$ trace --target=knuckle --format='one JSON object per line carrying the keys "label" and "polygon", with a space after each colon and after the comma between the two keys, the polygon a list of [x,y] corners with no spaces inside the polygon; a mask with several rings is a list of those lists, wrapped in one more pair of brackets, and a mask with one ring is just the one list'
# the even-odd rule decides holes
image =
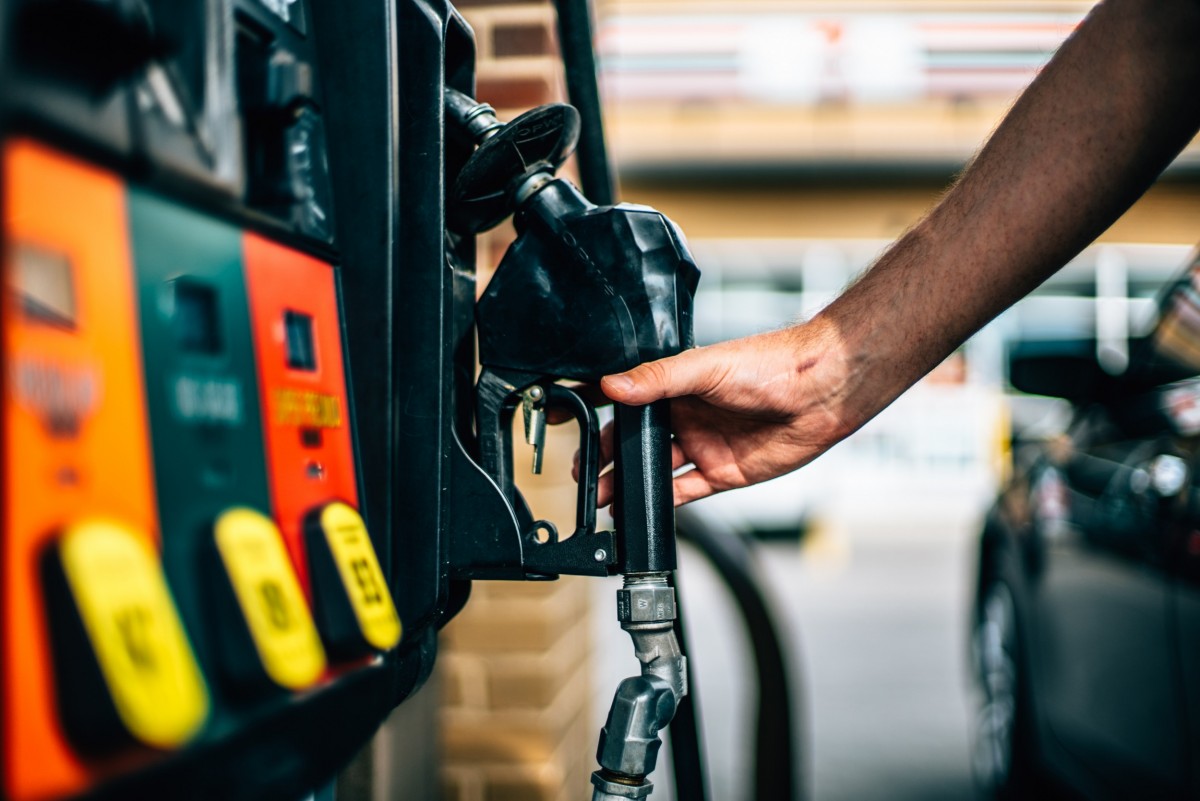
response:
{"label": "knuckle", "polygon": [[650,381],[660,386],[668,386],[671,378],[671,372],[665,361],[656,361],[641,365],[639,369]]}

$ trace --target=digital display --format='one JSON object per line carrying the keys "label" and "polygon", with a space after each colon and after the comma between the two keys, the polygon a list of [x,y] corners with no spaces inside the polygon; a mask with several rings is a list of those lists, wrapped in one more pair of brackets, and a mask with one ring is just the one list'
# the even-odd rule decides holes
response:
{"label": "digital display", "polygon": [[12,266],[11,278],[25,316],[33,321],[74,329],[76,323],[76,296],[71,264],[66,255],[26,243],[15,243],[11,254]]}
{"label": "digital display", "polygon": [[316,371],[316,357],[313,337],[312,316],[287,309],[284,315],[287,357],[287,366],[293,369],[308,371]]}
{"label": "digital display", "polygon": [[173,326],[179,346],[182,350],[199,353],[215,354],[221,351],[221,341],[218,323],[217,297],[214,288],[192,281],[180,279],[174,282],[174,305]]}

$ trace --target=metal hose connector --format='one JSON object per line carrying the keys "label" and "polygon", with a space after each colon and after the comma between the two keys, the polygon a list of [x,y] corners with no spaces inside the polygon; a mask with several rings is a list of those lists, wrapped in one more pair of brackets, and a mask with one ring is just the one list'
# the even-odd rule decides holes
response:
{"label": "metal hose connector", "polygon": [[592,774],[593,801],[620,801],[646,798],[652,791],[652,784],[647,777],[655,768],[661,742],[657,734],[670,723],[680,702],[687,693],[686,661],[674,629],[676,615],[675,594],[666,573],[625,574],[624,584],[617,594],[618,619],[633,641],[636,656],[641,664],[641,675],[625,679],[618,688],[600,739],[597,756],[601,769]]}
{"label": "metal hose connector", "polygon": [[663,573],[626,574],[623,587],[618,593],[618,618],[623,629],[629,633],[634,645],[635,655],[641,664],[643,675],[658,677],[671,686],[677,705],[687,693],[686,659],[674,630],[676,611],[675,591],[669,584],[667,574]]}

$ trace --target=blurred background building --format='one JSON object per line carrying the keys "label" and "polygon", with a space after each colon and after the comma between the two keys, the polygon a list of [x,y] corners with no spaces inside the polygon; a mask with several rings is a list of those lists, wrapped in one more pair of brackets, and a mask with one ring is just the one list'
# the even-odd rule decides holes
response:
{"label": "blurred background building", "polygon": [[[1090,3],[1014,1],[596,0],[597,37],[608,138],[624,199],[657,207],[683,227],[703,272],[695,325],[701,345],[774,328],[810,316],[830,300],[944,192],[1017,95],[1086,13]],[[1129,213],[1042,288],[988,326],[934,373],[854,437],[793,476],[698,503],[696,509],[727,528],[758,534],[776,608],[787,624],[806,727],[810,790],[817,801],[971,798],[966,619],[973,543],[983,512],[1007,470],[1012,426],[1048,433],[1064,423],[1061,407],[1007,394],[1004,355],[1014,341],[1097,335],[1102,358],[1117,367],[1152,298],[1200,236],[1200,151],[1193,145]],[[585,786],[596,732],[616,681],[634,671],[628,641],[613,619],[609,584],[565,581],[553,586],[491,586],[448,629],[442,670],[443,798],[455,801],[576,798]],[[691,552],[684,554],[683,603],[691,621],[693,655],[715,799],[743,800],[750,753],[748,654],[719,583]],[[479,36],[479,96],[508,116],[563,96],[551,8],[543,3],[473,2],[459,4]],[[549,477],[538,486],[526,482],[535,508],[569,516],[573,498],[570,486]],[[481,270],[493,268],[512,233],[490,233],[480,248]],[[568,432],[551,449],[546,472],[565,471],[573,446]],[[582,631],[565,611],[594,606],[591,629]]]}

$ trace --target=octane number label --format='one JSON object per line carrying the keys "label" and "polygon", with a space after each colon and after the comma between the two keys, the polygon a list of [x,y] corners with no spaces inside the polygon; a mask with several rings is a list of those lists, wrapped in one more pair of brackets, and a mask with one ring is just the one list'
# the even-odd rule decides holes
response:
{"label": "octane number label", "polygon": [[256,511],[246,508],[233,508],[218,517],[215,533],[217,548],[265,671],[272,681],[283,687],[294,690],[308,687],[320,678],[327,665],[324,650],[279,529],[271,519]]}
{"label": "octane number label", "polygon": [[147,539],[128,527],[113,522],[91,521],[69,527],[58,544],[62,567],[102,673],[121,721],[133,737],[151,746],[166,749],[182,746],[198,731],[207,717],[209,702],[206,687],[154,551]]}
{"label": "octane number label", "polygon": [[389,650],[399,642],[402,631],[401,623],[363,519],[355,509],[342,502],[335,502],[327,505],[320,513],[320,525],[365,640],[373,647],[381,651]]}

